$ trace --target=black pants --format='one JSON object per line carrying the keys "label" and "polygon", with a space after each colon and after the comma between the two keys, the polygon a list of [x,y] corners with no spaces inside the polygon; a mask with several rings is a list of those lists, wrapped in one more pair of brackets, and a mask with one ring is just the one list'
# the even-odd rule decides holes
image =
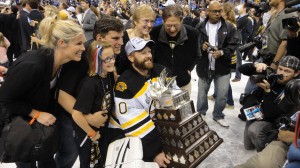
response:
{"label": "black pants", "polygon": [[51,158],[49,158],[42,161],[38,161],[38,163],[36,167],[36,162],[16,162],[16,164],[17,168],[56,168],[56,165],[53,157]]}

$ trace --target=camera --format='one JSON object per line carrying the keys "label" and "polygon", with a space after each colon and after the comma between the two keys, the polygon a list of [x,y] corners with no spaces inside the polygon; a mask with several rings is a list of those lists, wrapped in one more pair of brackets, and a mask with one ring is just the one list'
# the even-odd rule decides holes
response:
{"label": "camera", "polygon": [[290,18],[282,19],[282,24],[284,29],[286,29],[296,32],[300,29],[299,28],[298,22],[300,22],[299,17],[292,17]]}
{"label": "camera", "polygon": [[212,44],[208,44],[208,50],[209,52],[213,51],[217,51],[217,47],[215,46],[210,45]]}
{"label": "camera", "polygon": [[276,123],[280,130],[283,130],[287,131],[288,130],[294,132],[296,123],[296,121],[291,121],[293,120],[289,117],[285,116],[281,117],[276,121]]}
{"label": "camera", "polygon": [[272,83],[278,80],[282,80],[283,79],[283,75],[281,74],[276,74],[272,68],[268,66],[266,70],[259,74],[257,74],[250,76],[250,82],[253,84],[259,83],[263,82],[264,79],[268,81],[270,83]]}
{"label": "camera", "polygon": [[263,13],[267,12],[269,8],[269,7],[268,3],[264,2],[257,3],[247,2],[245,3],[245,7],[252,8],[256,9],[255,10],[254,16],[259,17],[261,17]]}
{"label": "camera", "polygon": [[259,36],[257,36],[253,38],[253,41],[243,45],[239,47],[238,48],[238,49],[241,53],[251,48],[256,47],[259,49],[262,48],[262,38]]}

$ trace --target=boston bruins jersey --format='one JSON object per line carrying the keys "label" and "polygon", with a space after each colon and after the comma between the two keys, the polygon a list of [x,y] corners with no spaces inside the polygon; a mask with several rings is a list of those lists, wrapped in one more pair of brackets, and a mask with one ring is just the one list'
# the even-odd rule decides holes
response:
{"label": "boston bruins jersey", "polygon": [[113,115],[110,120],[110,127],[120,127],[124,132],[126,136],[131,136],[143,138],[155,128],[154,123],[151,118],[153,117],[154,113],[154,108],[152,104],[152,100],[150,96],[150,89],[149,91],[150,83],[150,79],[153,83],[157,82],[157,78],[160,74],[164,67],[160,65],[154,64],[154,66],[147,77],[143,76],[133,69],[130,69],[124,72],[119,78],[116,83],[115,90],[115,111]]}

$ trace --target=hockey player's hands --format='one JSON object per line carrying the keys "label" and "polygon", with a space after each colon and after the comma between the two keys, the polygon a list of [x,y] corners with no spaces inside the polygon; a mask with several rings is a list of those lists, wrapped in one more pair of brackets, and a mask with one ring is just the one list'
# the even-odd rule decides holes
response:
{"label": "hockey player's hands", "polygon": [[160,153],[159,154],[155,156],[154,161],[155,162],[160,166],[158,167],[162,167],[166,168],[168,166],[166,165],[170,163],[170,159],[172,158],[168,158],[165,154],[166,153],[162,152]]}

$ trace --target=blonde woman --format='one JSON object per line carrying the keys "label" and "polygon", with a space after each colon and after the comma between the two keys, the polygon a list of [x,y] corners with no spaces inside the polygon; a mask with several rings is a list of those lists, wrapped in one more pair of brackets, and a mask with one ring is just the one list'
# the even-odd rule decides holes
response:
{"label": "blonde woman", "polygon": [[[60,70],[62,65],[70,61],[80,61],[82,52],[85,50],[83,43],[85,39],[82,28],[74,22],[70,21],[57,20],[54,18],[45,18],[40,24],[40,28],[44,29],[41,33],[44,47],[38,49],[24,54],[23,56],[17,59],[8,72],[5,82],[2,85],[0,89],[0,101],[2,108],[8,111],[12,115],[18,115],[40,123],[46,126],[50,126],[55,124],[57,115],[53,107],[55,107],[57,103],[56,96],[54,96],[57,91],[56,84],[58,81]],[[54,153],[50,153],[46,156],[41,156],[41,160],[39,162],[39,167],[56,167],[53,158]],[[17,163],[17,167],[35,167],[35,161],[25,163]],[[52,149],[57,149],[57,146],[52,146]]]}

